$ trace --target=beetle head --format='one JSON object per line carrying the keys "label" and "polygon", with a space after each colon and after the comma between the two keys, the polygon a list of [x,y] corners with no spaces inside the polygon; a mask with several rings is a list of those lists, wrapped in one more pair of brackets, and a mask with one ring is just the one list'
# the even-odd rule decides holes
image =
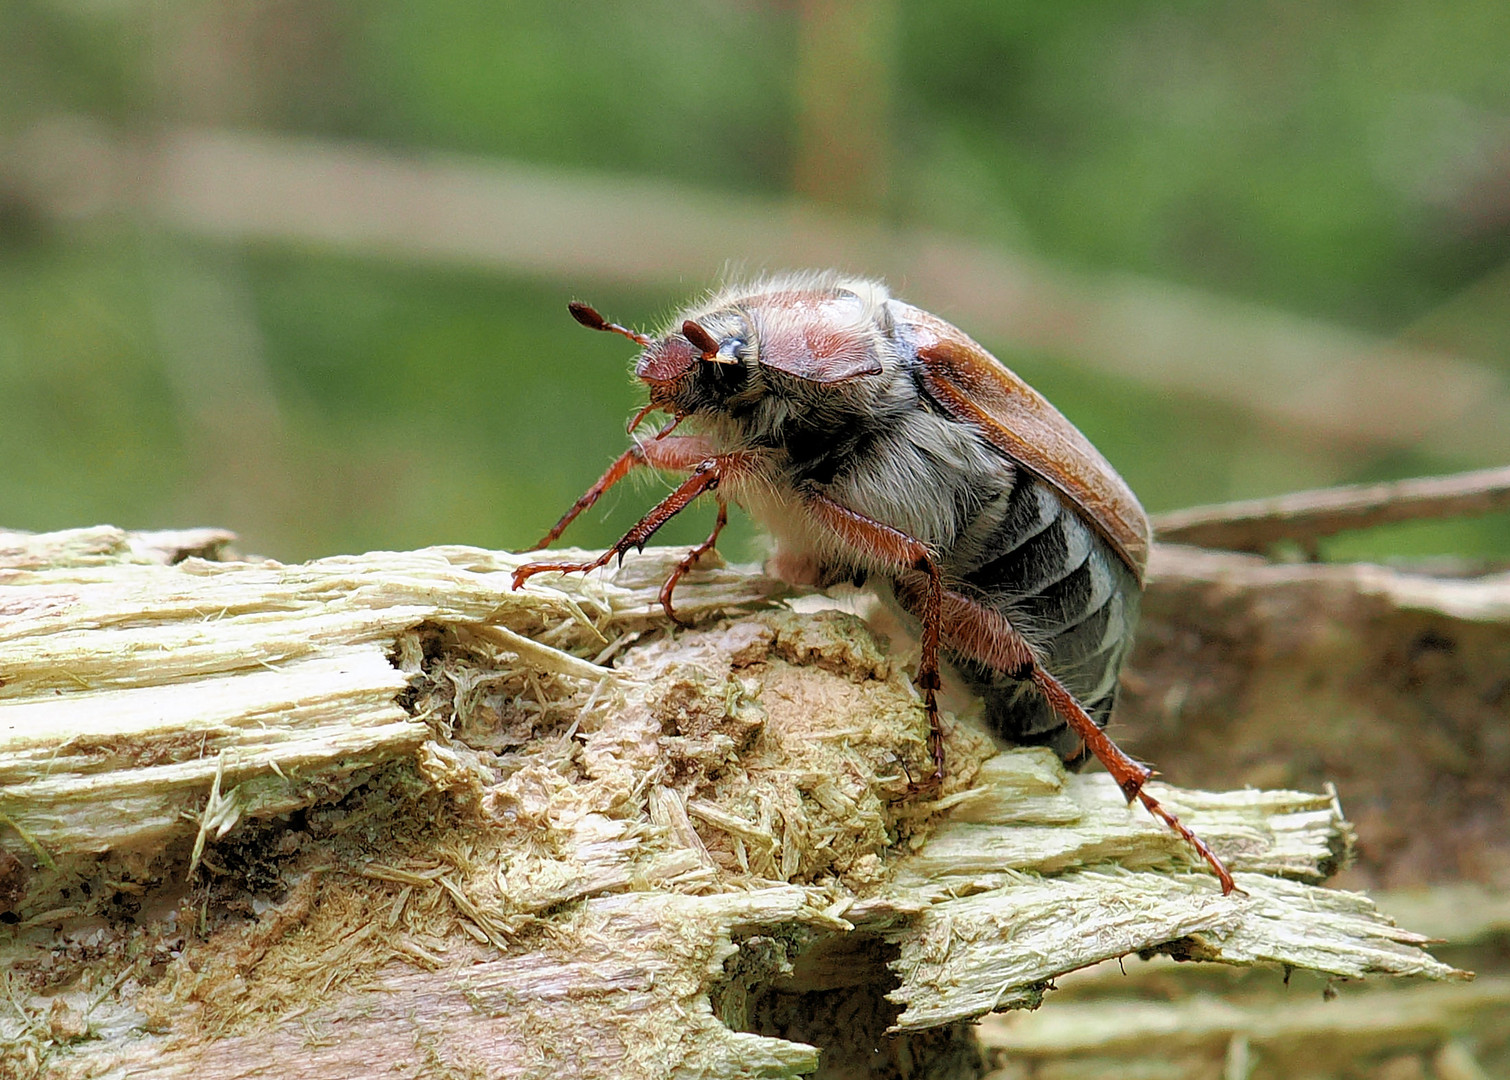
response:
{"label": "beetle head", "polygon": [[700,396],[694,386],[706,366],[724,370],[724,381],[738,381],[737,371],[742,372],[744,362],[739,352],[743,343],[736,334],[718,338],[693,319],[684,320],[679,331],[654,339],[607,320],[589,305],[573,301],[568,308],[577,321],[586,327],[620,334],[642,346],[643,351],[636,365],[635,373],[650,389],[650,408],[665,409],[681,416],[693,411]]}
{"label": "beetle head", "polygon": [[738,353],[739,342],[736,338],[718,339],[694,320],[685,320],[679,332],[648,342],[636,366],[636,376],[651,386],[653,392],[659,387],[672,387],[698,375],[702,365],[736,366],[741,363]]}
{"label": "beetle head", "polygon": [[746,395],[772,394],[810,400],[814,394],[824,397],[826,387],[881,373],[891,325],[884,289],[871,283],[824,277],[788,276],[754,286],[728,289],[682,319],[679,326],[656,339],[610,322],[586,304],[571,303],[571,314],[584,326],[623,335],[643,347],[634,372],[649,390],[650,408],[668,411],[678,418],[702,411],[721,411]]}

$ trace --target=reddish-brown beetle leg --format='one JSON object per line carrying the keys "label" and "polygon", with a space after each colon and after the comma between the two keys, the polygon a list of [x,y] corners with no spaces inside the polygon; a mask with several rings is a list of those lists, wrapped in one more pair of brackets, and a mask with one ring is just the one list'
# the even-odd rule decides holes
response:
{"label": "reddish-brown beetle leg", "polygon": [[[1236,888],[1230,873],[1205,843],[1142,788],[1153,772],[1132,759],[1099,727],[1069,691],[1055,677],[1040,666],[1030,646],[1004,616],[953,590],[944,590],[942,626],[949,648],[1017,678],[1030,679],[1052,708],[1081,739],[1089,751],[1098,757],[1130,803],[1136,799],[1195,849],[1218,877],[1224,896]],[[903,607],[916,614],[921,607],[925,619],[930,604],[931,582],[925,587],[918,573],[901,573],[895,581],[896,597]]]}
{"label": "reddish-brown beetle leg", "polygon": [[720,499],[718,505],[717,519],[711,533],[703,542],[692,548],[673,570],[661,589],[659,600],[667,616],[674,622],[682,626],[692,625],[678,617],[672,605],[672,595],[677,584],[696,564],[701,557],[714,547],[721,532],[727,524],[727,505]]}
{"label": "reddish-brown beetle leg", "polygon": [[921,654],[915,683],[921,691],[929,724],[929,745],[934,767],[932,775],[921,785],[911,785],[918,790],[937,788],[943,780],[945,763],[944,738],[936,697],[941,684],[939,658],[944,589],[941,574],[927,545],[890,526],[883,524],[847,508],[820,494],[808,493],[808,502],[817,517],[849,544],[879,560],[926,574],[929,584],[923,601]]}
{"label": "reddish-brown beetle leg", "polygon": [[1204,860],[1212,869],[1220,881],[1223,895],[1230,895],[1236,888],[1233,878],[1219,858],[1195,833],[1181,822],[1177,816],[1164,809],[1161,804],[1146,792],[1139,790],[1138,797],[1148,811],[1177,833],[1201,855]]}
{"label": "reddish-brown beetle leg", "polygon": [[[1129,803],[1143,797],[1142,788],[1152,774],[1152,770],[1129,757],[1094,721],[1069,691],[1051,674],[1034,662],[1029,677],[1054,710],[1068,725],[1103,765],[1116,782]],[[1015,628],[1006,632],[1020,640]]]}
{"label": "reddish-brown beetle leg", "polygon": [[1075,698],[1049,673],[1035,666],[1031,679],[1054,709],[1082,739],[1114,778],[1130,803],[1136,798],[1152,814],[1161,820],[1195,849],[1218,877],[1224,895],[1229,895],[1235,888],[1234,880],[1222,862],[1199,837],[1143,788],[1152,771],[1127,756],[1094,722]]}
{"label": "reddish-brown beetle leg", "polygon": [[686,480],[624,535],[617,543],[591,562],[579,563],[545,562],[526,564],[513,572],[512,587],[518,590],[530,577],[542,572],[589,572],[604,566],[616,556],[620,561],[631,548],[642,549],[655,532],[702,493],[717,488],[726,468],[733,466],[735,455],[707,459],[698,464]]}
{"label": "reddish-brown beetle leg", "polygon": [[632,446],[613,462],[601,477],[577,500],[540,541],[527,550],[537,550],[550,546],[580,514],[595,504],[599,498],[637,466],[644,464],[644,458],[640,446]]}
{"label": "reddish-brown beetle leg", "polygon": [[538,543],[528,550],[537,550],[551,545],[579,515],[591,507],[611,488],[637,467],[642,465],[671,470],[689,469],[713,456],[710,445],[703,436],[666,437],[681,421],[678,417],[666,425],[648,442],[633,445],[614,461],[604,473],[573,505]]}

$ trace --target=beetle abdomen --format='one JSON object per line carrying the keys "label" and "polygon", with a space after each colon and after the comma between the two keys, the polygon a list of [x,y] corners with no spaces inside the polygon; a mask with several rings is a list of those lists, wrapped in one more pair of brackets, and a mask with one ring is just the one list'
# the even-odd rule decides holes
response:
{"label": "beetle abdomen", "polygon": [[[1065,685],[1098,724],[1105,726],[1115,702],[1120,669],[1130,647],[1139,612],[1140,588],[1132,571],[1104,539],[1071,508],[1053,488],[1020,469],[1015,485],[981,510],[974,531],[985,530],[969,546],[978,552],[971,566],[950,568],[967,591],[1007,617],[1037,652],[1045,668]],[[1085,758],[1083,745],[1031,684],[952,654],[951,660],[985,703],[985,720],[1001,737],[1018,744],[1047,745],[1073,765]]]}

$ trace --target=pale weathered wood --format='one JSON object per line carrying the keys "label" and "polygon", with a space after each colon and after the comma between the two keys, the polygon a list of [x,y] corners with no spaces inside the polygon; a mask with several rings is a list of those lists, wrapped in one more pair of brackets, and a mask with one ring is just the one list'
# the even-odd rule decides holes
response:
{"label": "pale weathered wood", "polygon": [[1309,993],[1301,1000],[1237,1003],[1202,994],[1174,1002],[1118,1000],[1115,1008],[1091,1001],[1064,1002],[1053,1008],[992,1018],[982,1027],[982,1042],[1021,1063],[1063,1063],[1053,1074],[1110,1077],[1144,1074],[1151,1066],[1165,1076],[1221,1074],[1194,1070],[1202,1061],[1220,1065],[1236,1039],[1245,1042],[1250,1057],[1261,1060],[1263,1077],[1359,1075],[1360,1063],[1394,1054],[1435,1053],[1472,1022],[1493,1016],[1502,1024],[1510,1020],[1510,979],[1501,977],[1453,987],[1423,986],[1369,994],[1342,994],[1338,1000],[1323,1003]]}
{"label": "pale weathered wood", "polygon": [[[1288,792],[1183,793],[1155,784],[1154,791],[1225,855],[1243,893],[1227,899],[1214,895],[1201,875],[1127,873],[1126,869],[1168,866],[1169,851],[1156,824],[1125,806],[1106,775],[1065,777],[1050,754],[1002,753],[986,763],[977,782],[989,793],[963,805],[895,875],[885,895],[862,903],[846,917],[863,926],[868,920],[887,926],[893,907],[926,907],[926,914],[905,922],[897,968],[907,973],[893,998],[907,1005],[898,1027],[918,1030],[1001,1007],[1035,1005],[1046,982],[1077,968],[1180,941],[1174,951],[1181,956],[1240,964],[1271,962],[1341,977],[1450,974],[1419,950],[1427,939],[1378,921],[1372,903],[1360,895],[1316,889],[1300,882],[1327,876],[1347,851],[1348,829],[1331,799]],[[1095,848],[1116,844],[1122,870],[1079,869],[1097,863]]]}
{"label": "pale weathered wood", "polygon": [[171,564],[192,556],[215,559],[236,539],[232,532],[216,529],[165,530],[146,532],[130,532],[111,526],[97,526],[41,534],[0,530],[0,571],[81,566],[113,565],[128,562]]}
{"label": "pale weathered wood", "polygon": [[[299,787],[338,785],[374,765],[410,755],[424,739],[426,727],[394,701],[408,680],[387,658],[401,632],[427,622],[488,625],[502,649],[527,653],[530,668],[579,679],[612,679],[614,675],[558,647],[593,649],[656,618],[659,581],[677,556],[669,550],[639,561],[615,579],[565,580],[513,594],[508,574],[528,557],[458,548],[323,559],[296,568],[267,563],[176,561],[184,542],[199,550],[228,534],[123,534],[118,530],[79,530],[28,540],[9,533],[0,540],[0,813],[53,854],[104,850],[160,840],[200,800],[217,772],[238,789],[243,812],[258,816],[285,812],[307,801]],[[749,572],[711,570],[688,582],[677,598],[690,618],[759,601],[774,591],[774,583]]]}
{"label": "pale weathered wood", "polygon": [[[364,992],[280,1025],[165,1051],[164,1040],[148,1038],[122,1044],[107,1063],[121,1075],[162,1080],[219,1077],[307,1080],[378,1075],[445,1075],[447,1070],[486,1076],[628,1077],[685,1076],[795,1076],[815,1068],[817,1048],[728,1029],[709,1009],[706,986],[735,951],[730,935],[742,929],[789,925],[832,926],[807,890],[789,887],[697,897],[662,893],[635,893],[593,899],[578,916],[576,930],[591,944],[577,952],[547,949],[477,956],[463,967],[393,967]],[[91,1075],[103,1062],[87,1053],[76,1062],[60,1061],[58,1075]]]}
{"label": "pale weathered wood", "polygon": [[925,722],[903,665],[852,615],[771,608],[778,585],[746,570],[713,566],[685,582],[677,606],[700,625],[670,635],[654,594],[678,550],[651,551],[600,577],[541,576],[514,593],[508,572],[526,557],[459,547],[325,559],[299,566],[177,558],[178,544],[99,535],[14,541],[15,565],[0,574],[0,835],[0,892],[14,916],[0,943],[12,1008],[0,1016],[1,1062],[58,1076],[426,1076],[448,1071],[501,1076],[794,1076],[852,1045],[838,1028],[783,1029],[781,994],[836,994],[845,1029],[916,1031],[1038,1001],[1048,980],[1106,957],[1159,948],[1234,964],[1284,963],[1336,974],[1455,976],[1363,898],[1316,886],[1348,853],[1352,836],[1330,796],[1249,790],[1215,794],[1160,787],[1160,796],[1227,858],[1245,892],[1227,897],[1177,837],[1122,800],[1105,775],[1071,776],[1044,750],[1000,753],[966,721],[949,721],[949,777],[933,803],[909,792],[909,779],[930,767]]}

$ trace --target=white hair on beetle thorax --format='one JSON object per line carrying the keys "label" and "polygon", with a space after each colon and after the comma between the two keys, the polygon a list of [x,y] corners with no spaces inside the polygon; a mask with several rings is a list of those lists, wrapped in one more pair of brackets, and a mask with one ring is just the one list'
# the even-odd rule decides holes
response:
{"label": "white hair on beetle thorax", "polygon": [[876,280],[832,270],[803,270],[771,273],[744,280],[727,280],[711,289],[703,298],[681,309],[665,333],[676,333],[685,320],[698,321],[720,311],[737,310],[755,298],[783,293],[813,293],[830,296],[848,292],[861,300],[864,316],[889,330],[892,319],[888,305],[891,297],[886,285]]}

